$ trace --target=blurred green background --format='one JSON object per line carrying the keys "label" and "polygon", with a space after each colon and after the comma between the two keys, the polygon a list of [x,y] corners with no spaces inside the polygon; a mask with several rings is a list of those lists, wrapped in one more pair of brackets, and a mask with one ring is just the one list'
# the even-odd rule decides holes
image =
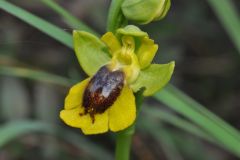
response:
{"label": "blurred green background", "polygon": [[[71,128],[62,123],[58,116],[59,112],[63,106],[64,99],[71,85],[86,76],[82,71],[72,50],[35,28],[3,10],[4,5],[0,3],[0,134],[0,160],[36,160],[44,159],[48,160],[99,159],[113,159],[114,155],[115,136],[111,133],[92,136],[84,136],[80,130]],[[199,102],[212,112],[219,116],[236,129],[240,129],[240,114],[239,109],[240,83],[240,18],[236,16],[240,8],[240,1],[236,0],[206,0],[202,1],[196,0],[172,0],[172,5],[169,13],[164,20],[139,27],[150,34],[150,36],[160,47],[154,62],[161,63],[166,63],[172,60],[176,60],[176,67],[171,83]],[[192,119],[181,114],[181,111],[175,110],[167,105],[175,105],[176,109],[182,104],[172,100],[165,92],[158,96],[146,98],[144,102],[143,111],[138,119],[137,130],[133,140],[131,158],[138,160],[237,160],[240,154],[240,136],[238,131],[231,133],[229,127],[213,119],[225,132],[212,128],[208,122],[203,120],[193,123],[194,115],[187,111]],[[79,19],[101,34],[105,32],[108,11],[110,0],[74,0],[70,1],[58,0],[57,3]],[[43,0],[34,1],[30,0],[15,1],[11,0],[11,3],[24,9],[54,24],[64,31],[69,33],[78,27],[70,24],[62,16],[57,13]],[[182,93],[169,86],[168,91],[182,99]],[[199,106],[190,100],[182,106]],[[211,120],[212,116],[201,110],[205,116]],[[226,133],[236,138],[230,140]],[[205,125],[210,127],[203,128],[200,124]]]}

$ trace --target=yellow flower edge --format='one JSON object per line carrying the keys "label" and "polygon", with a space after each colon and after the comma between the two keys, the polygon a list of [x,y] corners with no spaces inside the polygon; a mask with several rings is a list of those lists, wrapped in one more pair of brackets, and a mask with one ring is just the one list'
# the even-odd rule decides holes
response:
{"label": "yellow flower edge", "polygon": [[60,113],[60,118],[68,125],[72,127],[81,128],[84,134],[88,135],[91,134],[98,134],[107,132],[109,130],[116,132],[124,129],[128,127],[133,123],[136,118],[136,111],[135,98],[133,92],[129,87],[125,85],[122,90],[121,93],[117,99],[104,113],[100,114],[99,113],[95,115],[95,120],[94,124],[89,114],[79,116],[81,112],[83,114],[84,108],[82,105],[82,99],[84,91],[90,79],[89,77],[83,81],[73,86],[70,90],[65,100],[65,104],[64,109]]}

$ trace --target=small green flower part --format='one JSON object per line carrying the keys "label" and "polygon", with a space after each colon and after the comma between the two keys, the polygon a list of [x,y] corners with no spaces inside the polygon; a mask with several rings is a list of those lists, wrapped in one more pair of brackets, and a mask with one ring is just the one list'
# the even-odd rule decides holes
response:
{"label": "small green flower part", "polygon": [[160,20],[161,19],[165,17],[170,7],[171,3],[171,1],[169,0],[125,0],[122,5],[122,9],[124,16],[128,19],[136,22],[142,24],[146,24],[151,22],[152,21]]}
{"label": "small green flower part", "polygon": [[72,127],[81,128],[84,134],[97,134],[106,132],[109,130],[116,132],[124,129],[130,126],[136,119],[136,107],[134,93],[143,88],[145,89],[143,95],[148,96],[152,95],[166,85],[170,79],[174,69],[174,61],[167,64],[151,64],[152,61],[157,51],[158,47],[149,37],[147,33],[142,31],[138,27],[131,25],[126,26],[126,27],[118,29],[115,34],[108,32],[101,37],[100,39],[89,33],[82,31],[73,31],[74,47],[75,51],[80,64],[84,71],[88,74],[89,78],[73,86],[70,90],[65,100],[64,108],[60,114],[61,119],[67,124]]}

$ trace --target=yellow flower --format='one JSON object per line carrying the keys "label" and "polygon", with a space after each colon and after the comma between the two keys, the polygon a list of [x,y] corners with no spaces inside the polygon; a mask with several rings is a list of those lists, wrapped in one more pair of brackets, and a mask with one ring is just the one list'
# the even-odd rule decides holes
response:
{"label": "yellow flower", "polygon": [[[74,48],[81,66],[85,72],[89,75],[89,77],[71,88],[65,100],[64,108],[60,113],[60,117],[67,125],[78,128],[81,128],[84,134],[97,134],[106,132],[109,130],[116,132],[124,129],[130,126],[136,120],[136,108],[134,92],[136,92],[141,88],[145,87],[144,95],[150,95],[157,90],[163,87],[170,79],[173,70],[174,62],[163,65],[157,64],[151,66],[151,62],[157,50],[158,46],[154,44],[153,40],[149,39],[147,34],[134,26],[125,26],[127,27],[118,29],[116,35],[110,32],[108,32],[102,36],[101,40],[89,33],[81,31],[74,31],[73,35],[74,41]],[[151,75],[156,73],[163,74],[161,75]],[[148,79],[153,81],[151,83],[147,81]],[[149,74],[152,79],[148,78]],[[162,80],[161,84],[158,80]]]}

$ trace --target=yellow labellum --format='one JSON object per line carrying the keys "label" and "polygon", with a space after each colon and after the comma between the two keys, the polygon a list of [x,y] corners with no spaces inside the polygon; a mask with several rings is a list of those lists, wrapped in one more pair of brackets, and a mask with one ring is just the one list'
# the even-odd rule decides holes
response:
{"label": "yellow labellum", "polygon": [[124,129],[131,125],[134,121],[136,117],[136,111],[135,98],[132,91],[129,87],[125,85],[122,90],[121,93],[117,99],[104,113],[95,115],[95,120],[92,124],[92,120],[89,114],[84,115],[80,116],[80,115],[84,110],[82,98],[84,91],[90,79],[89,78],[73,86],[70,90],[65,100],[65,104],[64,109],[60,113],[60,117],[67,125],[78,128],[81,128],[84,134],[97,134],[106,132],[109,130],[116,132]]}

